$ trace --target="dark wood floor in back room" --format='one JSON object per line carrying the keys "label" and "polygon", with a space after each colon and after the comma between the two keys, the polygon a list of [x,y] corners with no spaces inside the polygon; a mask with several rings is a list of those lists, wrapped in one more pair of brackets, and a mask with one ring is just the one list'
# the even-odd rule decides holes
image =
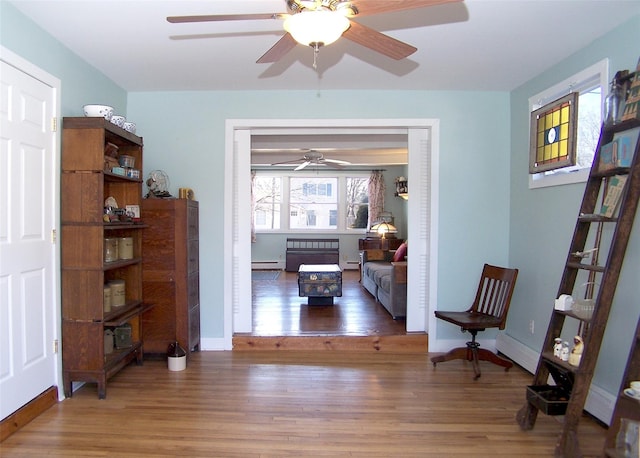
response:
{"label": "dark wood floor in back room", "polygon": [[342,297],[336,297],[333,305],[307,305],[307,298],[298,296],[297,273],[281,271],[276,280],[252,280],[252,306],[253,326],[252,335],[257,336],[299,336],[322,335],[353,336],[392,335],[406,335],[406,324],[404,319],[393,320],[390,315],[360,284],[358,270],[344,270],[343,275]]}

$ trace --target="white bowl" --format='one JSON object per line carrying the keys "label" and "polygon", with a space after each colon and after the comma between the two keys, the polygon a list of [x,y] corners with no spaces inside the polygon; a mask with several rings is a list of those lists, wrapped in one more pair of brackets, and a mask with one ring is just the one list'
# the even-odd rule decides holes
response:
{"label": "white bowl", "polygon": [[83,109],[84,111],[84,115],[88,117],[103,117],[108,120],[110,120],[114,112],[114,108],[110,106],[102,105],[84,105]]}
{"label": "white bowl", "polygon": [[119,127],[123,127],[124,123],[125,123],[126,119],[124,116],[116,115],[112,115],[110,120],[111,122]]}
{"label": "white bowl", "polygon": [[123,127],[126,131],[136,134],[136,124],[132,122],[124,122]]}

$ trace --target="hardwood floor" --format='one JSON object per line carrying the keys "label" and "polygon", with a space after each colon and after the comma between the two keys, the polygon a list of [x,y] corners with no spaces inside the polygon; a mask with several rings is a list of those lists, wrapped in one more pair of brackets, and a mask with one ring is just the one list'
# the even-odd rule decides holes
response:
{"label": "hardwood floor", "polygon": [[[146,360],[143,366],[131,365],[110,379],[107,400],[98,400],[95,384],[86,384],[67,400],[56,404],[0,444],[1,457],[77,456],[174,457],[268,457],[282,456],[421,457],[552,457],[562,419],[539,414],[534,430],[521,432],[514,416],[525,403],[525,389],[533,376],[515,365],[510,371],[484,362],[481,378],[475,382],[470,362],[452,361],[432,367],[426,345],[426,334],[417,337],[406,333],[404,321],[396,322],[357,283],[358,272],[346,271],[342,298],[337,298],[333,306],[307,306],[305,298],[298,297],[296,274],[282,272],[278,280],[254,281],[254,333],[243,340],[234,336],[234,352],[193,352],[186,371],[169,372],[163,360]],[[606,429],[588,416],[580,422],[579,441],[585,457],[601,456]],[[295,351],[268,351],[268,347]],[[308,351],[317,348],[342,351]],[[364,342],[360,352],[356,342]]]}
{"label": "hardwood floor", "polygon": [[[307,298],[299,296],[296,272],[280,271],[276,279],[261,279],[252,281],[252,308],[253,328],[250,334],[235,333],[233,339],[233,348],[241,350],[329,350],[383,352],[411,352],[426,353],[428,349],[428,339],[426,333],[406,333],[406,319],[393,320],[389,313],[360,284],[358,270],[344,270],[343,276],[342,296],[334,298],[334,305],[308,305]],[[269,272],[260,271],[257,276],[268,277]]]}
{"label": "hardwood floor", "polygon": [[314,305],[307,305],[307,298],[298,296],[297,273],[282,271],[276,280],[264,280],[252,281],[252,300],[253,336],[297,336],[320,335],[362,336],[379,335],[406,335],[406,324],[404,319],[393,320],[388,312],[359,283],[359,271],[346,269],[343,273],[343,297],[336,297],[333,305],[322,306]]}
{"label": "hardwood floor", "polygon": [[[532,376],[516,366],[506,373],[501,367],[484,364],[481,378],[474,382],[472,366],[467,362],[453,361],[433,367],[427,354],[356,353],[344,352],[233,352],[194,352],[185,372],[169,372],[164,361],[145,361],[143,366],[130,365],[110,380],[107,400],[98,400],[94,383],[85,385],[70,398],[55,405],[0,444],[0,454],[4,457],[76,456],[89,457],[273,457],[277,456],[426,457],[552,457],[561,424],[558,419],[540,414],[533,431],[521,431],[514,417],[524,402],[526,385],[531,383]],[[586,416],[579,426],[579,439],[584,456],[600,456],[604,442],[605,429]]]}

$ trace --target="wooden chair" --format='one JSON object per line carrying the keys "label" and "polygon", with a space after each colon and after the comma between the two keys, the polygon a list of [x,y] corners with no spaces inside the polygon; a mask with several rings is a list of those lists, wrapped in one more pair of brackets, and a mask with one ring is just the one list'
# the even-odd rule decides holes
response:
{"label": "wooden chair", "polygon": [[511,299],[518,273],[518,269],[508,269],[485,264],[483,270],[475,299],[471,307],[466,311],[435,311],[436,317],[459,326],[463,332],[468,331],[472,336],[472,340],[466,343],[466,347],[456,348],[443,355],[436,356],[431,358],[434,366],[438,363],[455,359],[465,359],[472,362],[476,379],[481,376],[479,365],[479,360],[488,361],[509,369],[513,366],[512,362],[495,354],[488,350],[479,348],[480,344],[476,342],[476,336],[479,331],[483,331],[488,328],[495,328],[504,329]]}

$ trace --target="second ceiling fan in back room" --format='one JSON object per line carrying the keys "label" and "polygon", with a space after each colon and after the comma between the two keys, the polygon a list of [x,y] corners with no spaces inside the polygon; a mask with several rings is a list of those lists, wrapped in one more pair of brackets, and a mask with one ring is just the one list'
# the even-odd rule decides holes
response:
{"label": "second ceiling fan in back room", "polygon": [[396,60],[404,59],[415,52],[417,48],[382,33],[353,20],[353,18],[408,10],[461,1],[463,0],[358,0],[354,1],[340,0],[286,0],[287,12],[281,13],[234,14],[183,16],[171,16],[166,19],[172,23],[182,23],[273,19],[284,19],[285,34],[264,54],[258,59],[256,63],[273,63],[281,59],[299,43],[310,46],[314,49],[314,62],[320,47],[331,44],[342,36],[356,43]]}
{"label": "second ceiling fan in back room", "polygon": [[315,150],[308,150],[301,158],[272,164],[272,166],[279,165],[284,165],[300,163],[297,167],[293,168],[295,172],[303,169],[310,165],[325,165],[337,169],[342,169],[344,165],[350,165],[350,162],[336,159],[325,158],[323,154]]}

